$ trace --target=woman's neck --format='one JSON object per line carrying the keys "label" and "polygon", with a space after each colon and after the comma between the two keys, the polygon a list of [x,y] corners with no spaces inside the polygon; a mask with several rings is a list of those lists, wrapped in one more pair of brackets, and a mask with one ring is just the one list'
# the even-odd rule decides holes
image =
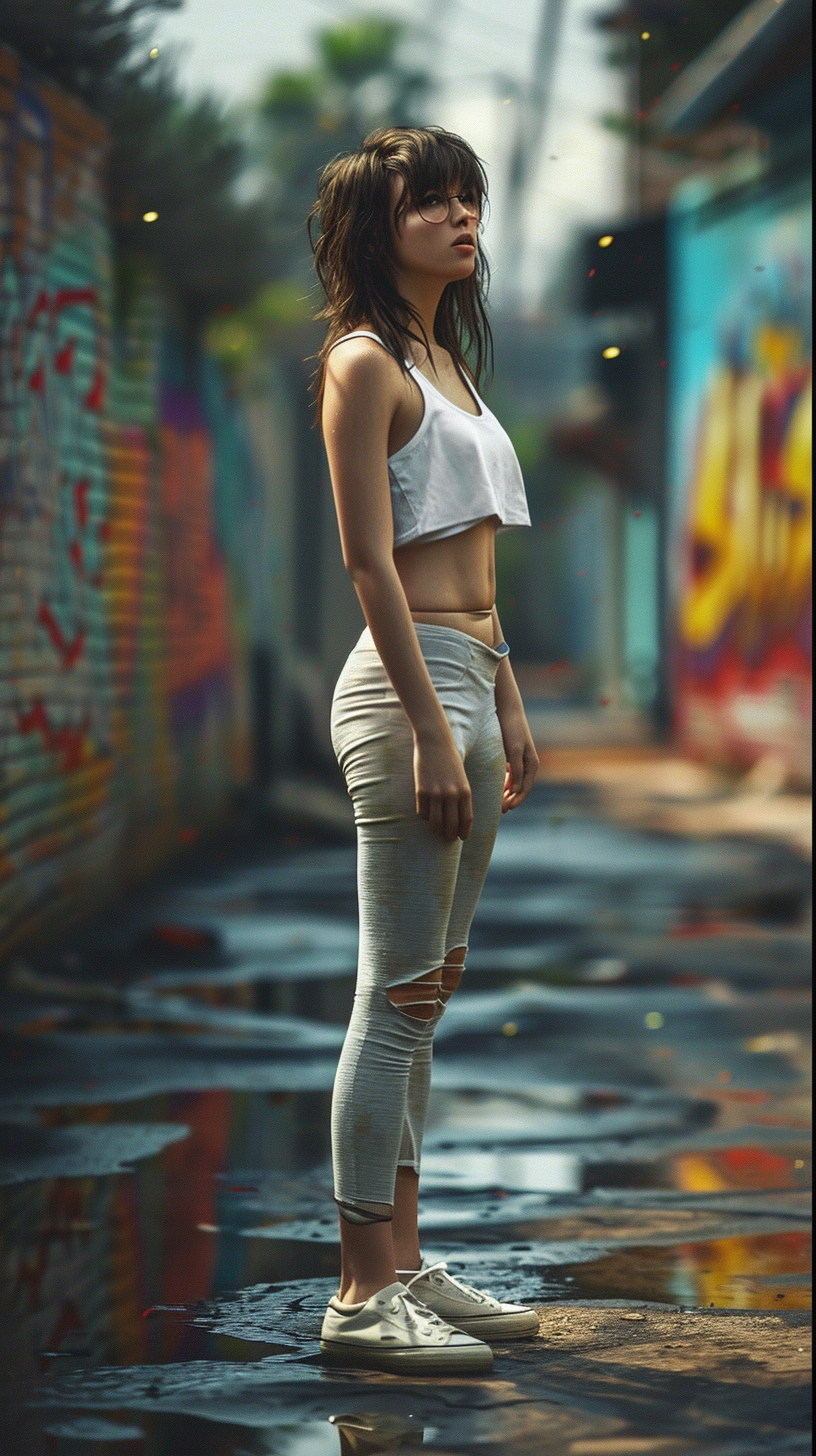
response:
{"label": "woman's neck", "polygon": [[396,281],[399,293],[414,309],[421,322],[428,340],[433,344],[435,319],[441,297],[448,280],[441,280],[425,274],[398,273]]}

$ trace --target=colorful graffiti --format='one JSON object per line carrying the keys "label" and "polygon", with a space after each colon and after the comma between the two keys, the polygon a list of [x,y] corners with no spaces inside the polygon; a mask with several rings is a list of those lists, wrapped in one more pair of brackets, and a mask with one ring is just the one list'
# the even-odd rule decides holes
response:
{"label": "colorful graffiti", "polygon": [[148,277],[136,281],[126,318],[114,317],[112,255],[101,180],[106,138],[103,126],[69,96],[22,68],[14,55],[0,47],[0,156],[5,184],[0,194],[0,718],[0,950],[103,899],[128,876],[154,865],[202,820],[218,812],[231,785],[247,768],[236,644],[224,547],[217,538],[213,430],[197,387],[195,359],[186,392],[163,380],[168,334],[158,293]]}
{"label": "colorful graffiti", "polygon": [[673,221],[674,278],[673,453],[674,532],[673,537],[676,729],[685,747],[744,766],[770,751],[798,778],[809,772],[811,661],[811,447],[810,204],[802,190],[775,191],[747,183],[730,206],[719,205],[710,185],[697,181],[680,191]]}

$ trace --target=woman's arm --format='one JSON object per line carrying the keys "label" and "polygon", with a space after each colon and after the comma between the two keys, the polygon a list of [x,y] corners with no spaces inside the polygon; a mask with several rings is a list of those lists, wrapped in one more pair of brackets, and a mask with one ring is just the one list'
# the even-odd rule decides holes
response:
{"label": "woman's arm", "polygon": [[393,561],[393,522],[387,464],[388,434],[404,383],[398,366],[374,341],[354,340],[328,355],[323,407],[323,427],[344,559],[383,665],[411,724],[415,743],[414,764],[417,811],[433,830],[449,840],[468,837],[472,823],[471,795],[464,767],[423,658],[405,593]]}
{"label": "woman's arm", "polygon": [[[502,813],[518,806],[527,796],[534,785],[539,764],[539,755],[527,722],[522,698],[514,677],[509,658],[505,658],[498,667],[495,686],[496,709],[501,729],[507,764],[507,770],[502,801]],[[497,611],[494,606],[493,618],[496,635],[495,640],[504,640]]]}

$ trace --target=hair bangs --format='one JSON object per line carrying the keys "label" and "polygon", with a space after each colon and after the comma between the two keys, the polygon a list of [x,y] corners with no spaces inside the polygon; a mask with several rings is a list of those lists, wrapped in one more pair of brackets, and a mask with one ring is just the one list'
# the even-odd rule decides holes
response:
{"label": "hair bangs", "polygon": [[406,138],[406,145],[398,150],[385,166],[398,174],[405,182],[405,191],[398,207],[398,215],[413,205],[418,205],[429,192],[439,192],[444,195],[473,191],[477,197],[481,211],[487,195],[487,182],[481,163],[470,147],[452,134],[418,128]]}

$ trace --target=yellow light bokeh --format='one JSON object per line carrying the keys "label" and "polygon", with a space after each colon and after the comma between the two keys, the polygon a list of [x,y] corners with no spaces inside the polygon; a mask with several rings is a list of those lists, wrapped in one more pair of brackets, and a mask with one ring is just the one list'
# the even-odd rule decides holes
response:
{"label": "yellow light bokeh", "polygon": [[621,351],[620,347],[616,346],[609,346],[603,350],[603,358],[608,359],[612,359],[617,357],[620,355]]}
{"label": "yellow light bokeh", "polygon": [[143,216],[143,221],[147,223],[155,222],[158,218],[158,212],[150,210],[144,213]]}
{"label": "yellow light bokeh", "polygon": [[605,248],[611,245],[614,240],[614,235],[607,234],[599,238],[597,246]]}

